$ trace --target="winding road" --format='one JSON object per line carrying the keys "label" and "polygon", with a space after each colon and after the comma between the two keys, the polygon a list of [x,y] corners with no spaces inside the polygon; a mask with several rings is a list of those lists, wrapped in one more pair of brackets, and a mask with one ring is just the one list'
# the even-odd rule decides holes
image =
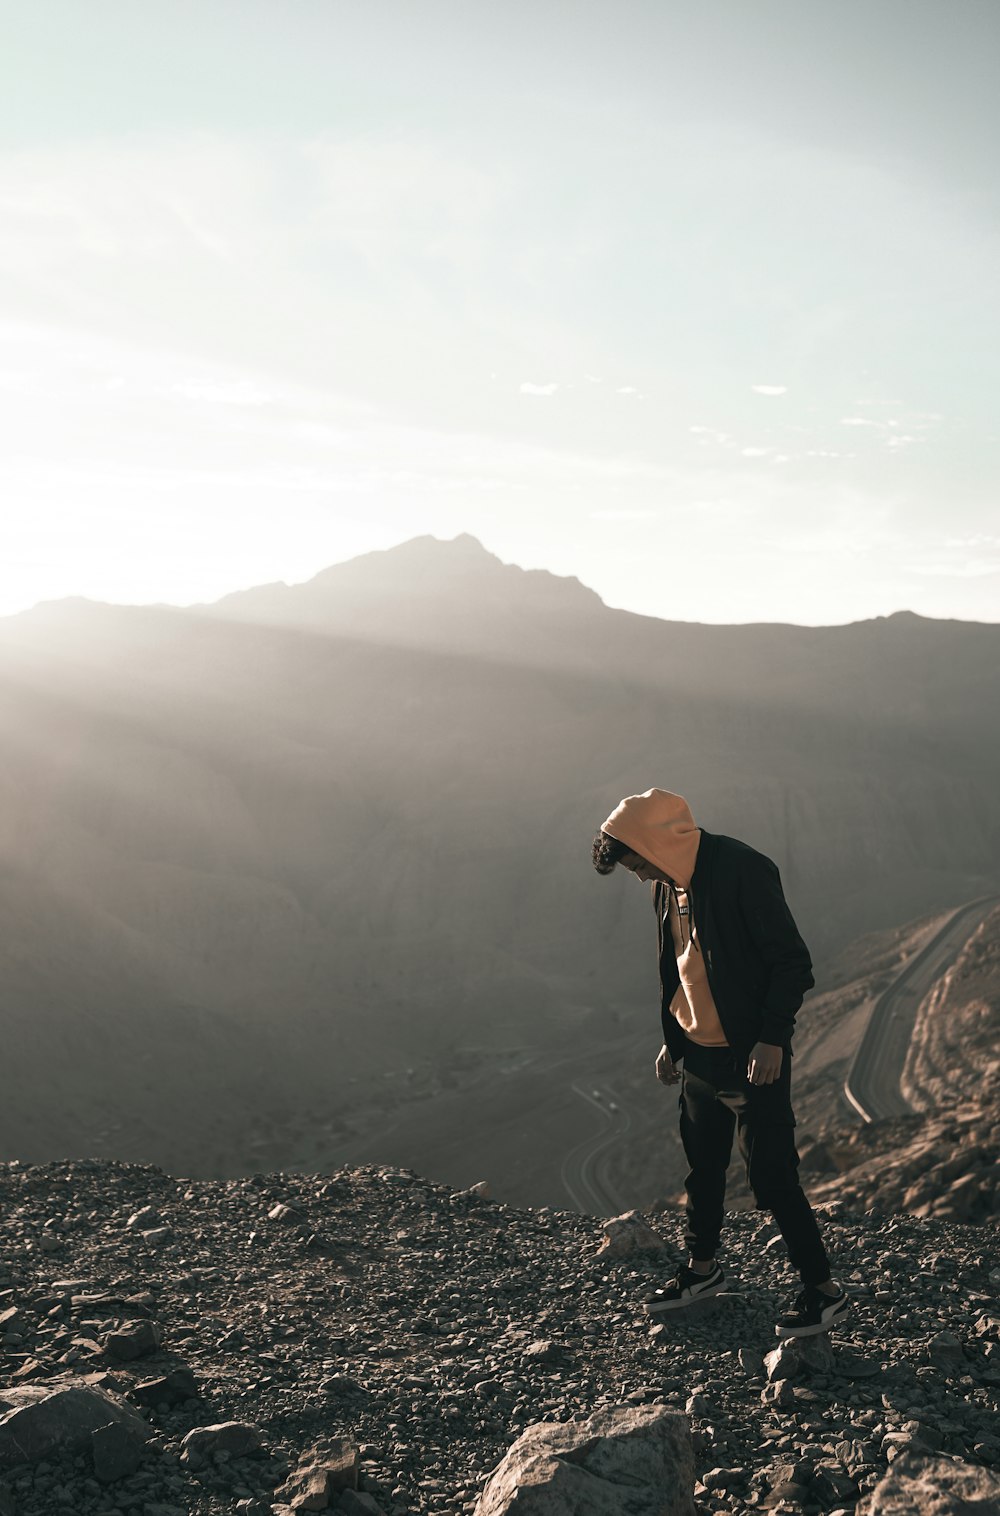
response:
{"label": "winding road", "polygon": [[974,900],[956,910],[938,934],[911,961],[877,1000],[864,1035],[852,1059],[844,1085],[844,1095],[865,1123],[913,1111],[901,1092],[901,1078],[920,1006],[934,984],[957,957],[971,936],[998,901],[996,895]]}
{"label": "winding road", "polygon": [[620,1213],[628,1207],[600,1171],[600,1160],[616,1143],[626,1138],[632,1126],[631,1116],[621,1106],[615,1091],[604,1083],[589,1091],[575,1082],[571,1087],[574,1093],[601,1113],[605,1124],[596,1133],[575,1146],[564,1158],[561,1168],[561,1181],[574,1206],[584,1214],[603,1215]]}

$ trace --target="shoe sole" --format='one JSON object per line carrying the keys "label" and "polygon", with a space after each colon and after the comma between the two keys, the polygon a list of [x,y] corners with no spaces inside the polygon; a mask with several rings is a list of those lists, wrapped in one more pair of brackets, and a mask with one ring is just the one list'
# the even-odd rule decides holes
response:
{"label": "shoe sole", "polygon": [[841,1307],[825,1322],[817,1323],[802,1327],[783,1328],[779,1325],[775,1325],[775,1334],[780,1338],[797,1338],[822,1334],[829,1331],[850,1312],[850,1303],[845,1301]]}
{"label": "shoe sole", "polygon": [[669,1301],[661,1303],[643,1303],[643,1310],[650,1315],[657,1315],[674,1310],[687,1308],[701,1300],[715,1295],[725,1287],[725,1282],[724,1278],[687,1296],[674,1301]]}

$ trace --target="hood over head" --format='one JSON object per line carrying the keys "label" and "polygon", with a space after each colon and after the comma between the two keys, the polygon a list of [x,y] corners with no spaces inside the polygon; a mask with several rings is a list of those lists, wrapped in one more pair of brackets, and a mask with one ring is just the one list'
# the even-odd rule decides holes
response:
{"label": "hood over head", "polygon": [[669,791],[653,788],[643,793],[624,798],[603,824],[601,830],[625,844],[685,889],[689,886],[696,862],[701,833],[684,798]]}

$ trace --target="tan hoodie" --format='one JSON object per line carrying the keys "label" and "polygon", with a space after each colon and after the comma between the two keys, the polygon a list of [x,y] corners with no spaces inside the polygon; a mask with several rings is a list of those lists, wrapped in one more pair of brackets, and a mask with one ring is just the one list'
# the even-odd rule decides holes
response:
{"label": "tan hoodie", "polygon": [[658,868],[677,884],[686,888],[690,883],[697,857],[700,833],[687,802],[680,796],[661,789],[650,789],[642,794],[625,797],[603,824],[601,830],[618,839]]}
{"label": "tan hoodie", "polygon": [[666,892],[667,922],[675,948],[680,982],[668,1008],[690,1040],[705,1046],[728,1046],[711,991],[693,917],[689,887],[695,867],[701,835],[686,800],[671,792],[653,788],[641,794],[625,798],[602,825],[602,830],[622,842],[665,874],[670,881]]}

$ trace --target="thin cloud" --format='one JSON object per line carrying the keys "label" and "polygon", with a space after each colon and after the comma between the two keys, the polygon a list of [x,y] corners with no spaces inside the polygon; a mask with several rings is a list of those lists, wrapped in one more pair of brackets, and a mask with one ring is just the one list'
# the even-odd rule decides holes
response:
{"label": "thin cloud", "polygon": [[788,391],[788,386],[778,385],[759,384],[751,386],[752,392],[767,397],[779,397],[785,395]]}
{"label": "thin cloud", "polygon": [[272,404],[276,398],[274,393],[251,380],[243,379],[228,381],[204,380],[192,378],[170,386],[172,392],[187,399],[221,405],[242,406],[260,406]]}
{"label": "thin cloud", "polygon": [[990,561],[971,560],[958,564],[932,563],[903,565],[904,572],[925,577],[965,579],[978,579],[1000,575],[1000,558]]}
{"label": "thin cloud", "polygon": [[558,383],[536,384],[529,381],[525,381],[520,384],[520,393],[538,396],[551,396],[557,391],[559,387]]}
{"label": "thin cloud", "polygon": [[603,521],[644,521],[658,519],[662,516],[662,512],[654,509],[609,509],[592,511],[589,519]]}

